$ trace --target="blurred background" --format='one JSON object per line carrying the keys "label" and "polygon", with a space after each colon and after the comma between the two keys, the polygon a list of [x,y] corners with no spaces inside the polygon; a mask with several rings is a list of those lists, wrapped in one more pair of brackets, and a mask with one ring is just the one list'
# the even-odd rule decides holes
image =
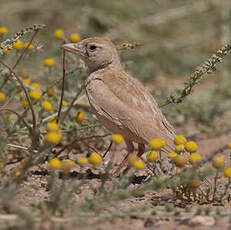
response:
{"label": "blurred background", "polygon": [[[231,0],[197,0],[193,1],[185,0],[118,0],[114,1],[106,0],[22,0],[0,0],[0,24],[6,26],[9,30],[8,37],[26,26],[36,23],[43,23],[48,26],[38,34],[36,40],[44,45],[40,54],[23,64],[36,74],[40,67],[38,62],[47,57],[56,58],[57,62],[61,63],[62,54],[59,48],[60,44],[53,37],[54,31],[58,29],[64,30],[67,40],[71,33],[77,33],[83,38],[94,36],[106,36],[118,45],[127,41],[140,44],[135,49],[120,51],[121,58],[125,65],[126,70],[139,79],[150,89],[157,100],[160,104],[165,101],[168,95],[172,92],[183,87],[183,83],[194,69],[225,44],[230,43]],[[182,104],[167,106],[164,111],[173,124],[187,133],[192,135],[201,132],[219,132],[230,129],[231,101],[230,78],[231,60],[228,56],[215,73],[204,80]]]}

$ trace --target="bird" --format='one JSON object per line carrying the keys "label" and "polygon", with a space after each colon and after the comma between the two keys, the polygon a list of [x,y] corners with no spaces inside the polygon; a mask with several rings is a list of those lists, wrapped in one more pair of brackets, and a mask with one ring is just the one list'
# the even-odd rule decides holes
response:
{"label": "bird", "polygon": [[67,43],[62,45],[61,48],[78,56],[85,62],[89,69],[89,75],[85,81],[85,89],[88,100],[93,112],[101,123],[105,127],[112,133],[122,135],[125,141],[128,153],[114,174],[118,175],[121,169],[126,163],[128,156],[135,152],[134,143],[138,143],[138,149],[137,156],[140,157],[144,154],[146,145],[148,145],[149,141],[154,138],[160,138],[165,140],[166,144],[163,150],[167,152],[174,150],[174,139],[176,135],[175,129],[167,120],[163,114],[154,98],[148,90],[143,86],[141,82],[129,75],[123,68],[115,45],[109,39],[101,37],[94,37],[84,39],[77,43]]}

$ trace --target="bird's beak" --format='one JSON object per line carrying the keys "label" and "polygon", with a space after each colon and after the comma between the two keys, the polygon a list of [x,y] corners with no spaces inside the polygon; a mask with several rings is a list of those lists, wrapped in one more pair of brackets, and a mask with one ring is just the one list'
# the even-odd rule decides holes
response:
{"label": "bird's beak", "polygon": [[80,45],[81,44],[76,43],[68,43],[70,44],[65,44],[61,46],[61,48],[69,52],[73,53],[77,55],[81,56],[85,55],[83,53],[83,51]]}

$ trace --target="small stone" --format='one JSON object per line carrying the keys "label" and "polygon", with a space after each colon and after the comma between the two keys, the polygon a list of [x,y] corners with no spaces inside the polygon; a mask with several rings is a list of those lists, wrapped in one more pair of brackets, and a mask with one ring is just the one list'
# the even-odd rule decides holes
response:
{"label": "small stone", "polygon": [[215,221],[214,217],[208,216],[194,216],[194,217],[182,221],[182,224],[187,224],[189,226],[193,227],[197,227],[199,225],[207,226],[211,226],[215,225]]}

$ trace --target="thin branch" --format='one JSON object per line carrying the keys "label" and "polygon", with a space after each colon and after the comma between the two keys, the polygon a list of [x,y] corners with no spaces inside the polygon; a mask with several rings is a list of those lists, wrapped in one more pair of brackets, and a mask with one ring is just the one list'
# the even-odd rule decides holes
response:
{"label": "thin branch", "polygon": [[62,88],[60,102],[58,113],[57,121],[58,123],[60,118],[62,107],[64,94],[65,86],[65,50],[63,50],[63,73],[62,84]]}
{"label": "thin branch", "polygon": [[18,76],[10,66],[2,60],[0,60],[0,63],[6,67],[10,72],[10,75],[12,72],[19,83],[21,87],[24,92],[30,108],[32,115],[33,127],[33,131],[35,131],[36,127],[36,118],[35,111],[34,111],[32,103],[29,95],[28,92],[20,78]]}
{"label": "thin branch", "polygon": [[205,74],[210,74],[216,71],[216,66],[217,64],[222,62],[223,58],[231,51],[231,45],[226,45],[220,49],[214,54],[205,62],[194,71],[188,80],[184,83],[185,85],[184,89],[178,92],[177,91],[177,95],[170,95],[169,97],[164,104],[160,105],[160,107],[163,107],[169,104],[174,103],[181,103],[185,97],[189,95],[191,92],[194,86],[198,84],[203,78]]}
{"label": "thin branch", "polygon": [[[21,60],[26,52],[28,51],[28,48],[26,48],[30,46],[30,43],[31,45],[33,41],[38,32],[38,30],[36,30],[31,38],[27,47],[24,47],[21,53],[21,54],[12,68],[14,70]],[[0,90],[5,86],[10,77],[10,74],[9,74],[4,81],[0,87]]]}
{"label": "thin branch", "polygon": [[84,83],[80,88],[78,92],[76,94],[69,106],[64,114],[60,120],[60,124],[64,121],[66,117],[69,113],[75,102],[78,98],[82,91],[84,87]]}
{"label": "thin branch", "polygon": [[70,147],[76,143],[79,142],[86,140],[98,138],[102,138],[110,135],[112,134],[106,133],[108,134],[98,135],[94,135],[86,137],[78,138],[75,139],[70,142],[64,146],[63,147],[63,148],[58,151],[55,155],[55,157],[56,157],[62,153],[63,151],[69,147]]}
{"label": "thin branch", "polygon": [[7,111],[13,113],[18,116],[18,119],[19,117],[27,128],[31,136],[33,136],[33,131],[29,124],[28,124],[24,118],[22,118],[20,114],[15,111],[11,109],[3,108],[4,109],[0,109],[0,112],[5,111]]}

